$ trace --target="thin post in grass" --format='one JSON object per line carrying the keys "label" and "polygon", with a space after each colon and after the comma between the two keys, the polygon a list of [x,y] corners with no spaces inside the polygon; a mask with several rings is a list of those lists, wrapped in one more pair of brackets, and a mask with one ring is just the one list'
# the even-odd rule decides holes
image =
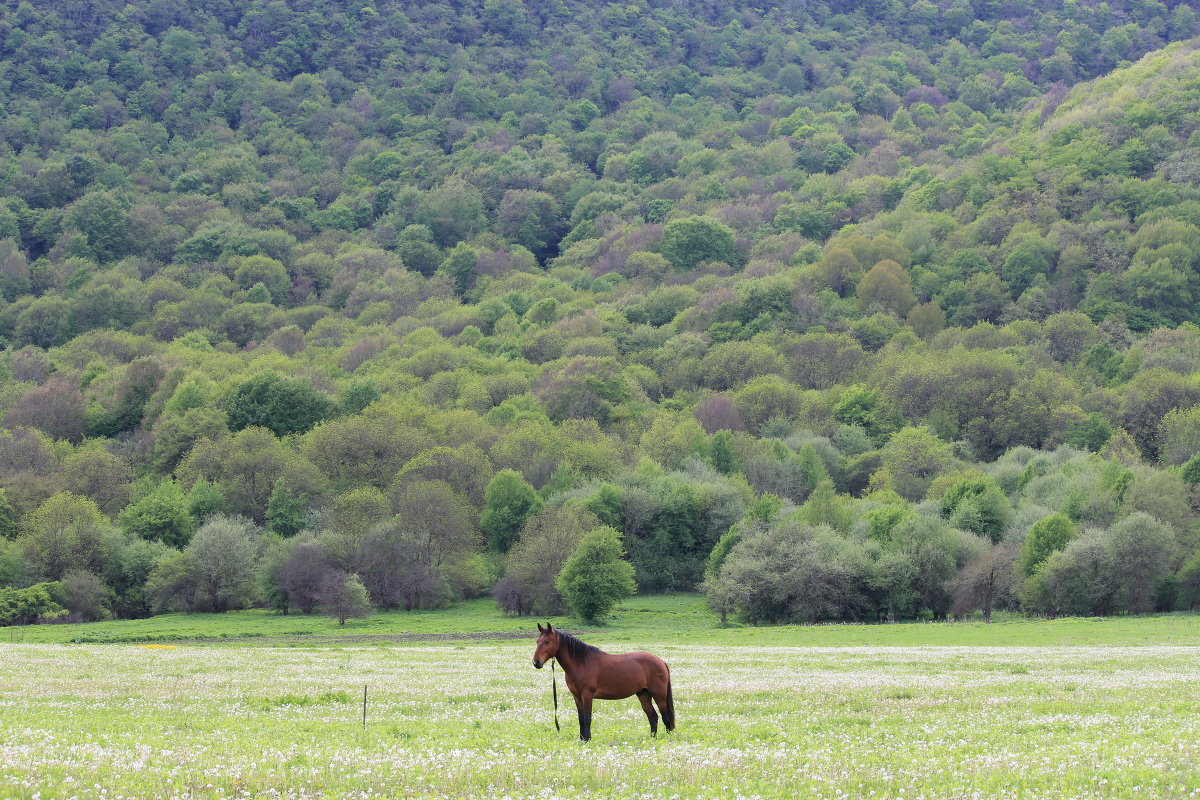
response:
{"label": "thin post in grass", "polygon": [[364,684],[363,693],[363,714],[362,723],[364,730],[366,726],[367,708],[367,684]]}

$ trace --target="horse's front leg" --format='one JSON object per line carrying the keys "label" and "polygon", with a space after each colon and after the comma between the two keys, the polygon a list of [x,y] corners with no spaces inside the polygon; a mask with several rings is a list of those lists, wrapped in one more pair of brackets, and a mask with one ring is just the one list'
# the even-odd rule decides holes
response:
{"label": "horse's front leg", "polygon": [[592,693],[584,692],[574,693],[574,698],[576,703],[579,721],[580,739],[585,742],[590,740],[591,736],[591,729],[592,703],[593,697]]}

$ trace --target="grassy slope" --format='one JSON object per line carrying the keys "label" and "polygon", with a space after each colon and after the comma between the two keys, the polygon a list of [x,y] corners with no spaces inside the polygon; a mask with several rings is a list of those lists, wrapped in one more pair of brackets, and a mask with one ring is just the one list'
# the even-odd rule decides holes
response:
{"label": "grassy slope", "polygon": [[[979,622],[755,627],[721,627],[699,595],[636,596],[622,605],[605,627],[587,632],[586,639],[617,649],[646,640],[704,644],[799,646],[967,646],[1200,645],[1200,616],[1186,615],[1045,620],[1012,619],[985,625]],[[291,641],[320,643],[324,636],[435,634],[533,633],[535,620],[501,615],[491,600],[483,599],[432,612],[388,612],[341,626],[324,616],[279,615],[261,610],[226,614],[166,615],[140,620],[0,629],[0,642],[50,643],[76,641],[142,641],[244,637],[276,643],[275,637],[297,637]],[[573,631],[583,630],[575,620],[551,617],[551,621]]]}

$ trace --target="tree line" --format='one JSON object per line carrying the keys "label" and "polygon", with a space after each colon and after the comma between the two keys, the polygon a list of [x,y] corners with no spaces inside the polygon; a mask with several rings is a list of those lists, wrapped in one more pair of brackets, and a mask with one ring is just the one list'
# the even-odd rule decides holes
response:
{"label": "tree line", "polygon": [[165,610],[424,608],[490,592],[511,613],[602,612],[622,592],[704,589],[719,612],[750,621],[903,618],[1015,608],[1038,614],[1135,612],[1193,606],[1200,427],[1198,281],[1197,88],[1187,75],[1198,25],[1189,6],[990,3],[627,4],[379,3],[354,10],[315,1],[193,8],[167,0],[142,6],[18,3],[0,9],[6,93],[0,131],[0,621],[143,616]]}

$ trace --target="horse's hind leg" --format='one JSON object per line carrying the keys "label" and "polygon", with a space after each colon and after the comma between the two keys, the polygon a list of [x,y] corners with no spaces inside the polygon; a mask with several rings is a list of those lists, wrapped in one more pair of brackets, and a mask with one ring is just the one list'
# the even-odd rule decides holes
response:
{"label": "horse's hind leg", "polygon": [[659,716],[656,712],[651,701],[652,695],[648,689],[643,689],[636,694],[648,719],[650,726],[652,736],[656,736]]}
{"label": "horse's hind leg", "polygon": [[667,731],[673,731],[675,728],[675,712],[673,702],[673,695],[669,676],[664,691],[657,691],[653,693],[654,700],[662,717],[663,722]]}

